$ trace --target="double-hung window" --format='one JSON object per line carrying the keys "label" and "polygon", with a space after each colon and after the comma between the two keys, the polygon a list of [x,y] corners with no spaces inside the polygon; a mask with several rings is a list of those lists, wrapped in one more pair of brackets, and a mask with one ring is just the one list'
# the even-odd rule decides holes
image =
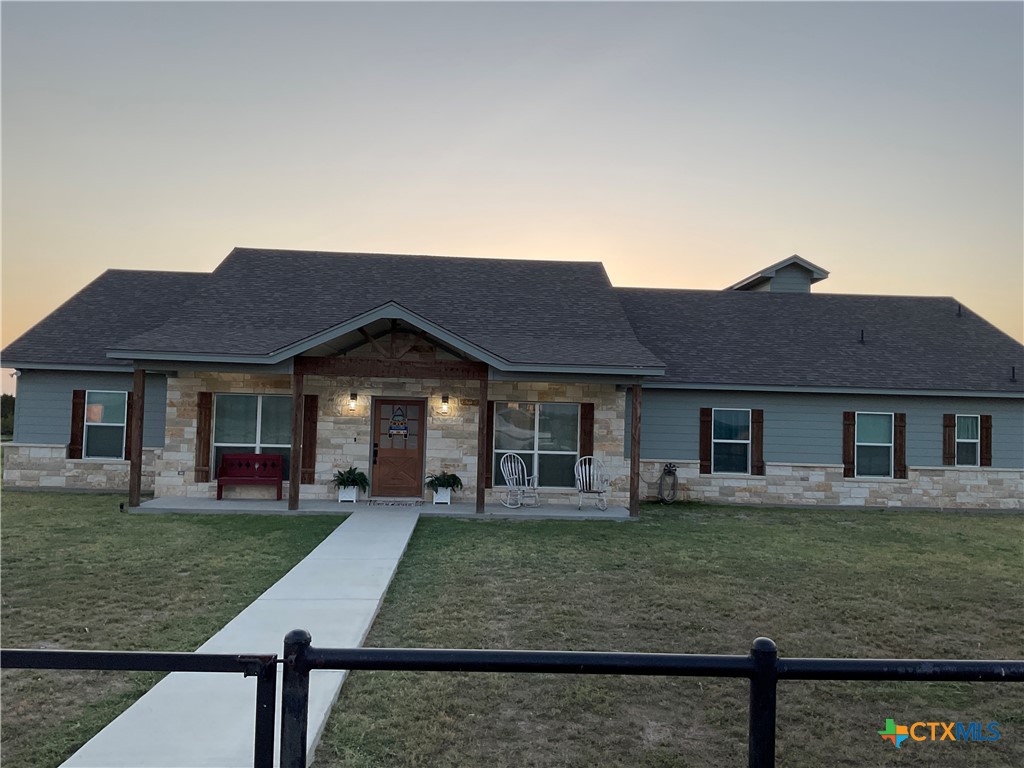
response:
{"label": "double-hung window", "polygon": [[496,487],[505,484],[499,468],[501,457],[507,453],[514,453],[523,458],[528,474],[538,477],[538,486],[553,488],[575,488],[574,467],[579,457],[579,424],[580,406],[576,403],[547,403],[495,402],[494,409],[493,482]]}
{"label": "double-hung window", "polygon": [[86,390],[85,418],[83,440],[83,457],[87,459],[123,459],[125,451],[125,436],[127,420],[127,391],[104,391]]}
{"label": "double-hung window", "polygon": [[235,394],[217,394],[214,403],[214,424],[213,435],[214,467],[219,468],[223,454],[244,453],[259,453],[284,456],[284,479],[289,479],[291,434],[292,400],[290,396]]}
{"label": "double-hung window", "polygon": [[974,415],[956,415],[956,466],[979,466],[980,446],[980,416]]}
{"label": "double-hung window", "polygon": [[750,474],[751,440],[751,411],[747,409],[725,409],[713,408],[712,442],[712,473]]}
{"label": "double-hung window", "polygon": [[876,413],[856,412],[856,477],[893,477],[893,413]]}

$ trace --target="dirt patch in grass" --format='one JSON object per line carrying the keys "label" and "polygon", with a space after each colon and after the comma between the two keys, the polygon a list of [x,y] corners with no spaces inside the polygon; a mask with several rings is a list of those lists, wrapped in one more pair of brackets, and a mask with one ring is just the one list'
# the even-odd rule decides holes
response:
{"label": "dirt patch in grass", "polygon": [[[1020,515],[755,509],[688,506],[645,508],[637,523],[495,522],[424,519],[419,524],[367,643],[376,646],[563,649],[745,654],[758,634],[775,638],[783,656],[1021,658],[1024,609],[1024,519]],[[747,683],[739,680],[357,672],[348,679],[317,753],[318,766],[736,766],[746,761]],[[778,743],[779,765],[800,767],[886,765],[999,766],[1024,765],[1024,686],[1009,684],[784,683],[780,684]],[[902,722],[925,720],[999,721],[1004,737],[996,743],[916,744],[897,753],[876,735],[888,716]]]}
{"label": "dirt patch in grass", "polygon": [[[317,517],[137,515],[118,512],[124,497],[3,492],[0,522],[0,600],[0,643],[6,648],[50,648],[193,651],[294,565],[341,522],[341,517]],[[2,747],[4,767],[57,765],[160,679],[152,673],[6,670],[2,674]]]}

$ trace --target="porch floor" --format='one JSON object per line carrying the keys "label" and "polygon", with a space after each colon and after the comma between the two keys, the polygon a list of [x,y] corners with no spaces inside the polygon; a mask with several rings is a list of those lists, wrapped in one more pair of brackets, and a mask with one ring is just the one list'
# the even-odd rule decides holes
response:
{"label": "porch floor", "polygon": [[589,506],[585,503],[581,510],[568,504],[543,504],[539,506],[509,509],[498,503],[488,503],[483,514],[475,513],[475,503],[461,502],[448,505],[434,505],[426,501],[416,506],[388,502],[393,500],[345,502],[330,500],[300,499],[298,511],[287,510],[287,500],[218,500],[210,498],[167,496],[146,501],[131,511],[142,513],[236,514],[295,515],[350,514],[357,511],[372,512],[401,509],[415,510],[420,516],[441,516],[479,519],[578,520],[630,520],[628,509],[621,506],[610,506],[605,510],[600,510],[591,502]]}

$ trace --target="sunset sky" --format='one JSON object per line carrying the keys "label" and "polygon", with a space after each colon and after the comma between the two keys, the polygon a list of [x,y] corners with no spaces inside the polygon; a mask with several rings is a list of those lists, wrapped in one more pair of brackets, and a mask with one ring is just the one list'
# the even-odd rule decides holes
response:
{"label": "sunset sky", "polygon": [[794,252],[832,272],[817,292],[952,295],[1014,337],[1024,339],[1024,42],[1024,4],[974,3],[530,3],[2,3],[3,344],[9,343],[108,267],[210,271],[234,246],[602,261],[616,286],[721,288]]}

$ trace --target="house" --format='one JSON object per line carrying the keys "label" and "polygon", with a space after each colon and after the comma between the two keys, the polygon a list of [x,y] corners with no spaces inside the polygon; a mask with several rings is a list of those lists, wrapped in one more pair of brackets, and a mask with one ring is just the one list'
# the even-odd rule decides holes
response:
{"label": "house", "polygon": [[[675,463],[685,498],[755,503],[927,507],[1017,508],[1024,493],[1024,347],[951,298],[839,295],[811,291],[829,273],[796,255],[720,291],[614,288],[600,263],[454,258],[236,248],[211,274],[108,270],[2,352],[2,363],[19,371],[14,441],[5,448],[4,483],[6,488],[127,489],[133,505],[143,493],[213,498],[220,456],[241,451],[284,455],[290,509],[306,498],[328,498],[335,468],[367,468],[373,497],[420,497],[425,474],[443,470],[460,474],[479,508],[501,495],[500,455],[516,452],[539,477],[542,501],[572,501],[573,465],[580,455],[598,456],[612,476],[612,500],[636,511],[640,499],[653,493],[665,463]],[[225,494],[256,497],[270,489],[238,487]]]}

